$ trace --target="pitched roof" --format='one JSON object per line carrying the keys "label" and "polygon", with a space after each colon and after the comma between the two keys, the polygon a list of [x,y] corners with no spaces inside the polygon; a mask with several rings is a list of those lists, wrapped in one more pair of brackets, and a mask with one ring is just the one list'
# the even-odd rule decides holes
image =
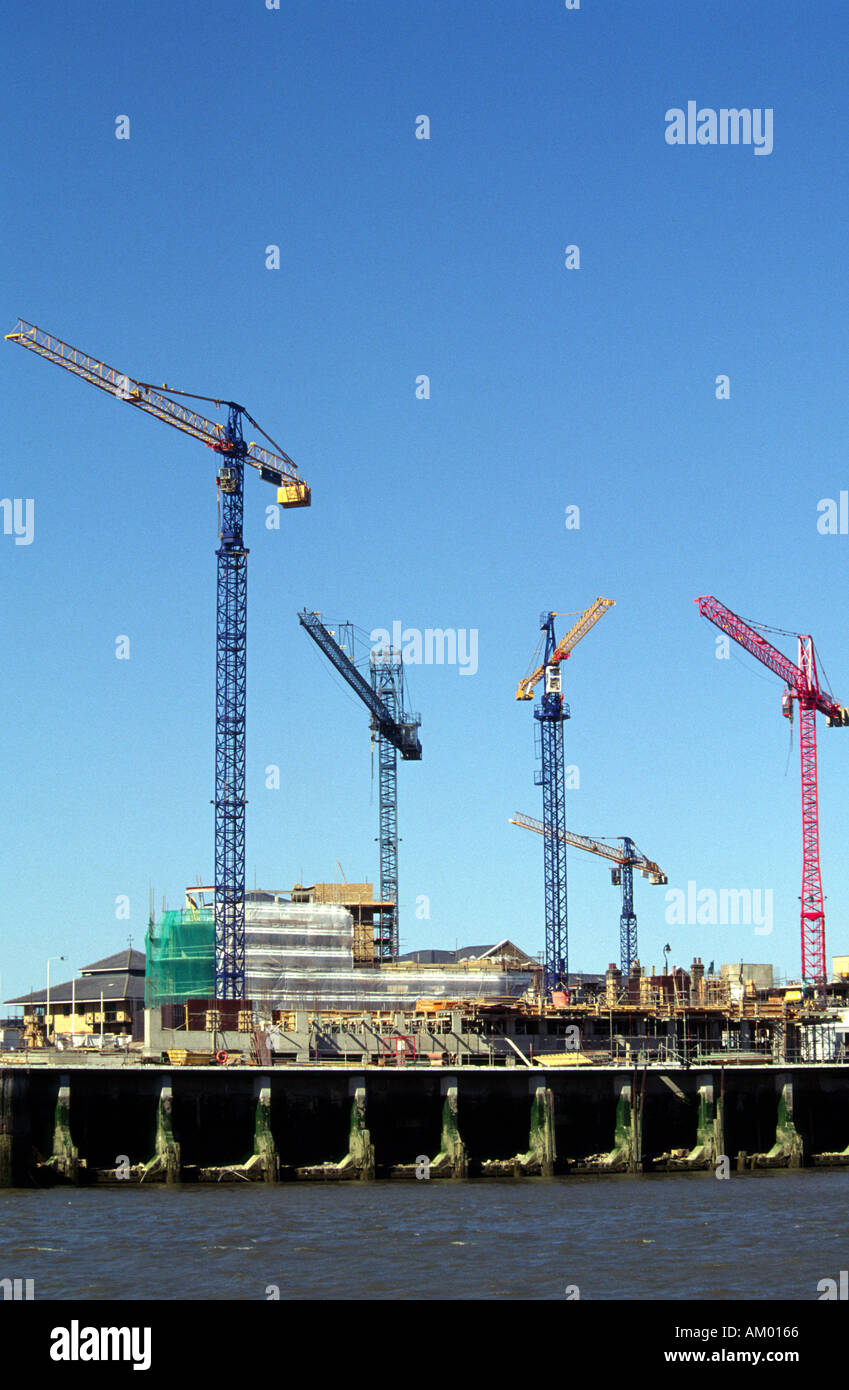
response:
{"label": "pitched roof", "polygon": [[[55,1004],[99,1002],[102,993],[105,1002],[129,999],[143,999],[145,986],[144,976],[133,973],[104,972],[80,976],[73,985],[71,981],[51,984],[50,993],[51,1006]],[[47,1004],[47,988],[3,1002],[11,1005],[34,1004]]]}
{"label": "pitched roof", "polygon": [[112,972],[120,971],[132,973],[144,973],[145,967],[145,953],[127,948],[82,968],[82,973],[86,975],[95,972]]}
{"label": "pitched roof", "polygon": [[489,945],[461,948],[457,953],[457,960],[470,959],[497,959],[504,957],[517,960],[521,964],[535,966],[539,963],[511,941],[505,938],[493,945]]}

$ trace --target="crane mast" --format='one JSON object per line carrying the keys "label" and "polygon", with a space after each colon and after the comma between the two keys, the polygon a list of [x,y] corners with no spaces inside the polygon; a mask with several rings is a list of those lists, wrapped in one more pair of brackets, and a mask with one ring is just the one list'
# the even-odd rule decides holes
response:
{"label": "crane mast", "polygon": [[638,958],[637,923],[633,900],[633,843],[629,837],[623,837],[623,847],[624,857],[621,868],[612,871],[612,879],[615,886],[620,881],[622,892],[622,904],[620,916],[620,966],[623,976],[629,975],[634,961]]}
{"label": "crane mast", "polygon": [[216,718],[215,745],[215,867],[214,932],[216,997],[223,999],[245,998],[245,836],[247,552],[243,542],[244,443],[239,410],[230,406],[224,445],[226,458],[217,475],[221,517],[217,565]]}
{"label": "crane mast", "polygon": [[[375,917],[375,950],[379,958],[395,960],[400,950],[398,859],[397,783],[397,746],[390,738],[379,732],[372,717],[372,733],[376,734],[378,746],[380,884],[380,901],[393,903],[392,909],[382,909]],[[403,671],[400,654],[388,653],[385,663],[376,664],[372,655],[371,664],[372,690],[385,706],[391,726],[395,726],[401,706]]]}
{"label": "crane mast", "polygon": [[829,728],[849,724],[849,710],[839,705],[820,684],[812,636],[795,634],[798,642],[798,665],[794,663],[751,626],[712,596],[702,596],[694,600],[703,616],[779,676],[786,688],[782,696],[782,714],[792,720],[794,700],[799,705],[803,859],[800,907],[802,977],[824,990],[826,979],[825,918],[820,865],[818,803],[816,717],[818,712],[825,715]]}
{"label": "crane mast", "polygon": [[[277,502],[285,509],[310,505],[311,493],[291,459],[265,434],[243,406],[162,386],[162,390],[129,376],[21,319],[6,339],[32,351],[131,406],[195,438],[223,457],[216,477],[219,501],[219,544],[217,560],[215,792],[215,887],[214,910],[215,990],[216,999],[245,998],[245,805],[247,555],[243,540],[243,493],[245,464],[255,468],[264,481],[277,486]],[[226,425],[211,421],[172,396],[186,397],[228,407]],[[244,440],[243,419],[249,420],[275,451]]]}
{"label": "crane mast", "polygon": [[553,659],[556,647],[553,611],[541,616],[541,627],[545,630],[544,677],[544,694],[534,710],[537,731],[540,768],[535,774],[535,784],[542,787],[543,821],[552,832],[544,839],[545,936],[546,987],[550,990],[568,985],[568,927],[566,850],[562,835],[566,828],[565,791],[564,723],[570,716],[570,708],[563,698],[560,663]]}

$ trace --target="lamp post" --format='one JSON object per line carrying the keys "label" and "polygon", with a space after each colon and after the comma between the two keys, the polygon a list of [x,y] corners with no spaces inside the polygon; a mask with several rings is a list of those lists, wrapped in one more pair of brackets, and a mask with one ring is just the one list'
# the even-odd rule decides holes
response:
{"label": "lamp post", "polygon": [[72,993],[71,1016],[71,1046],[73,1050],[75,1045],[76,1019],[76,995],[75,991],[76,983],[76,974],[81,972],[74,970],[72,977]]}
{"label": "lamp post", "polygon": [[46,965],[47,975],[46,1005],[45,1014],[45,1042],[49,1041],[50,993],[50,966],[52,961],[64,961],[64,954],[59,956],[48,958]]}

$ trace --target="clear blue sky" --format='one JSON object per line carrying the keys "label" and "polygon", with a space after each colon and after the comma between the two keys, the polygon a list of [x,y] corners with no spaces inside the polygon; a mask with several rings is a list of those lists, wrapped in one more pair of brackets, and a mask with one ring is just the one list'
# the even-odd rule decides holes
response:
{"label": "clear blue sky", "polygon": [[[248,875],[266,887],[324,878],[377,876],[377,788],[372,783],[367,717],[296,623],[301,606],[362,625],[477,629],[479,672],[421,665],[407,674],[422,724],[423,762],[400,767],[401,891],[405,947],[515,939],[533,952],[543,948],[542,842],[507,823],[515,809],[538,815],[531,707],[512,698],[537,641],[540,610],[576,611],[601,594],[617,602],[567,663],[567,759],[581,769],[567,819],[580,833],[632,836],[679,887],[773,889],[776,930],[666,925],[664,891],[637,880],[641,959],[658,965],[667,939],[677,961],[766,960],[798,973],[801,852],[798,746],[780,712],[780,682],[743,654],[722,663],[692,598],[712,592],[740,614],[814,636],[836,696],[849,704],[845,582],[849,537],[818,535],[817,502],[847,489],[847,174],[844,4],[583,0],[578,12],[555,0],[297,2],[269,12],[261,0],[71,6],[50,0],[6,18],[3,332],[21,315],[133,376],[241,401],[297,462],[313,489],[313,509],[285,514],[279,532],[263,526],[272,491],[250,476],[245,497],[249,576]],[[46,956],[62,953],[75,968],[145,936],[149,882],[176,907],[186,883],[212,877],[215,557],[215,458],[200,446],[7,343],[1,347],[5,435],[1,496],[35,499],[34,543],[0,534],[3,648],[2,997],[43,985]],[[849,734],[820,726],[821,823],[829,955],[849,950],[845,805]],[[618,896],[601,861],[569,854],[570,967],[593,971],[618,957]],[[701,106],[774,109],[774,149],[667,145],[664,113],[693,99]],[[565,245],[580,245],[581,270],[564,268]],[[280,764],[281,790],[265,790],[265,767]],[[131,637],[131,660],[115,660],[117,635]],[[717,374],[730,376],[731,399],[715,399]],[[130,896],[130,923],[115,918],[117,896]],[[579,532],[563,524],[570,504],[582,509]],[[417,895],[430,898],[430,920],[414,918]],[[130,116],[130,140],[115,139],[117,116]],[[415,398],[418,375],[430,376],[431,399]],[[414,138],[420,114],[431,118],[431,139]],[[264,265],[269,244],[280,246],[280,270]]]}

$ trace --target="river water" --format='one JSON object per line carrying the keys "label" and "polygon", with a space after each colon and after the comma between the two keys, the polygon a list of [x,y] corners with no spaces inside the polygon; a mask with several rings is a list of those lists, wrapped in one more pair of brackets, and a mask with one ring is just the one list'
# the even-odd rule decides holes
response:
{"label": "river water", "polygon": [[221,1299],[264,1300],[276,1294],[282,1299],[563,1299],[577,1287],[581,1299],[818,1300],[817,1283],[849,1268],[849,1171],[800,1171],[748,1172],[719,1181],[712,1173],[508,1180],[398,1182],[84,1189],[21,1190],[0,1192],[0,1277],[33,1279],[35,1299]]}

